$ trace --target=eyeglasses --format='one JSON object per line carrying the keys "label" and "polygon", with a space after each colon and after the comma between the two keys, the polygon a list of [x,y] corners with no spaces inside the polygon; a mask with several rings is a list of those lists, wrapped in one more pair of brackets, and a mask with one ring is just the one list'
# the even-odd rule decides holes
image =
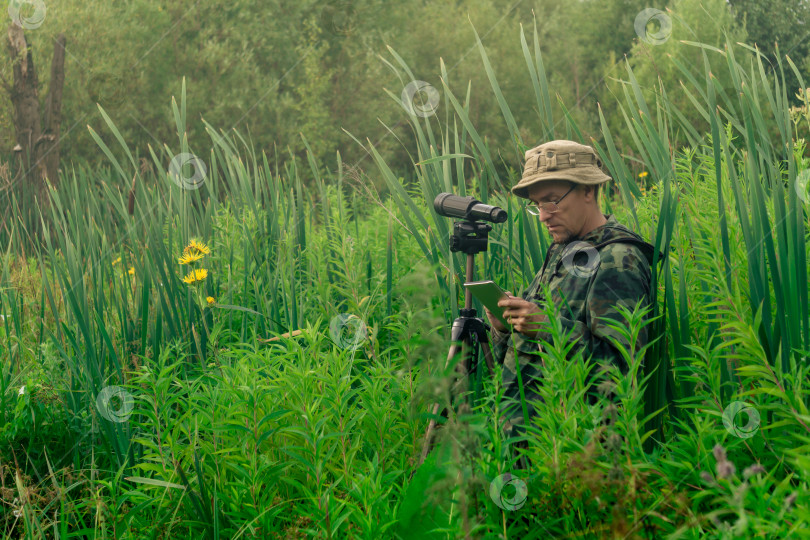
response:
{"label": "eyeglasses", "polygon": [[559,209],[558,204],[572,191],[578,186],[575,183],[560,199],[555,202],[540,203],[534,204],[527,206],[526,210],[532,215],[539,216],[541,211],[544,210],[548,213],[552,214],[557,212]]}

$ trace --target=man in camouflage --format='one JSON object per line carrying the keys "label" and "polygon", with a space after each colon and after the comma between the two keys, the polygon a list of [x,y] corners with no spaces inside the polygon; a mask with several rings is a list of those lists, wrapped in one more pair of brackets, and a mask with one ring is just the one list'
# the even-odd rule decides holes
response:
{"label": "man in camouflage", "polygon": [[[602,214],[598,205],[599,186],[612,179],[602,172],[600,160],[592,148],[570,141],[558,140],[543,144],[526,152],[526,161],[521,181],[512,189],[512,193],[531,202],[527,210],[536,215],[548,230],[553,240],[542,267],[528,288],[520,295],[501,300],[498,305],[506,307],[504,314],[512,329],[504,325],[487,310],[487,315],[492,326],[491,336],[495,361],[503,364],[504,408],[504,427],[508,437],[524,433],[517,369],[518,363],[530,420],[534,413],[533,403],[541,398],[537,392],[542,383],[542,342],[552,343],[547,317],[542,309],[545,302],[553,302],[565,336],[574,343],[570,356],[581,350],[585,359],[590,357],[595,365],[613,364],[626,374],[629,367],[610,340],[615,339],[629,349],[629,342],[606,322],[613,321],[622,323],[626,320],[616,308],[622,305],[631,311],[640,299],[643,307],[649,306],[651,294],[651,263],[654,248],[639,236],[617,222],[614,216]],[[636,353],[647,341],[646,331],[642,330],[636,347]],[[550,298],[544,298],[543,285],[549,286]],[[593,404],[593,388],[588,396]]]}

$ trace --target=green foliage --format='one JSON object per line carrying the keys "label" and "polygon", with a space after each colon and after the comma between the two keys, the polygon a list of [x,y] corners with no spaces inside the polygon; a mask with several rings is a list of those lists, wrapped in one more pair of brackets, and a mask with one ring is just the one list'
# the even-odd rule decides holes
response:
{"label": "green foliage", "polygon": [[[654,45],[639,39],[634,45],[628,63],[633,69],[633,73],[648,100],[653,94],[666,92],[666,100],[661,106],[676,108],[685,118],[684,124],[688,123],[697,133],[707,133],[710,129],[706,116],[699,113],[690,100],[687,92],[681,91],[681,85],[687,85],[690,80],[702,80],[704,62],[701,49],[690,44],[698,42],[711,47],[723,49],[727,41],[738,51],[743,51],[737,43],[746,41],[746,33],[734,20],[724,0],[675,0],[667,12],[672,24],[671,35],[663,43]],[[724,61],[712,54],[709,58],[709,68],[714,76],[712,80],[719,98],[726,99],[733,97],[733,83]],[[621,116],[609,115],[609,125],[626,146],[632,146]],[[675,133],[671,136],[677,147],[696,144],[689,132]],[[627,91],[626,82],[616,81],[610,84],[611,92],[618,98]]]}
{"label": "green foliage", "polygon": [[[71,532],[97,537],[305,537],[333,538],[427,537],[692,536],[791,536],[807,528],[808,435],[808,212],[797,182],[804,167],[803,143],[795,140],[786,91],[751,49],[685,43],[701,62],[665,66],[684,77],[685,101],[676,103],[669,86],[644,88],[631,61],[616,110],[637,163],[630,163],[601,108],[598,151],[617,184],[617,196],[605,200],[622,221],[633,225],[656,246],[655,299],[650,319],[663,336],[639,355],[629,353],[646,318],[636,308],[616,330],[632,343],[623,353],[634,377],[566,355],[571,346],[555,324],[544,357],[543,401],[524,441],[504,439],[499,415],[501,366],[486,374],[476,398],[441,417],[437,450],[417,468],[430,404],[451,402],[453,362],[446,362],[446,327],[457,313],[464,260],[448,250],[449,221],[431,211],[430,201],[442,190],[470,194],[508,209],[511,219],[494,230],[480,272],[516,291],[532,277],[550,240],[505,194],[520,170],[499,165],[498,157],[519,156],[534,137],[521,132],[522,107],[535,107],[543,132],[585,138],[575,111],[559,101],[554,105],[535,28],[518,36],[533,99],[516,103],[482,32],[475,42],[491,92],[491,113],[502,119],[508,153],[492,147],[471,105],[480,92],[453,83],[447,64],[440,61],[443,117],[410,117],[416,185],[407,183],[376,145],[365,145],[392,196],[381,200],[370,177],[340,163],[337,174],[326,172],[315,151],[320,141],[305,135],[287,160],[270,159],[237,131],[216,131],[209,122],[191,127],[184,82],[171,109],[178,145],[151,145],[145,166],[113,114],[100,107],[104,127],[88,131],[112,168],[75,170],[53,189],[53,204],[43,213],[44,238],[14,241],[20,230],[4,231],[0,308],[12,317],[3,320],[3,350],[13,360],[2,365],[3,436],[32,456],[45,441],[35,477],[20,463],[0,463],[3,503],[14,510],[2,533],[36,538]],[[195,149],[203,156],[209,171],[199,189],[184,190],[163,172],[173,155]],[[183,281],[178,256],[193,237],[210,245],[204,289],[192,291]],[[325,81],[316,79],[298,91],[313,127],[325,121]],[[133,397],[131,416],[112,420],[97,399],[112,384]],[[760,414],[751,437],[727,426],[729,405],[737,400]],[[504,508],[520,491],[492,496],[493,482],[507,472],[526,482],[525,506]],[[402,86],[418,78],[408,60],[392,48],[389,68]],[[50,453],[65,450],[61,419],[86,438],[54,462]],[[331,45],[311,52],[322,61],[337,53]],[[348,320],[363,323],[358,333],[335,327]],[[49,483],[64,496],[35,497]],[[31,375],[41,356],[52,371]],[[16,394],[21,383],[34,389],[28,401]],[[307,23],[308,36],[320,36],[323,24]],[[224,7],[221,16],[239,19],[244,13]],[[601,396],[592,407],[582,397],[595,390]],[[648,172],[642,192],[634,166]],[[209,306],[194,296],[202,292],[215,298]],[[39,325],[23,318],[34,306]],[[681,151],[678,129],[692,145]],[[521,453],[530,467],[516,469]]]}
{"label": "green foliage", "polygon": [[[748,36],[747,42],[758,46],[761,51],[766,55],[771,66],[777,65],[779,56],[788,55],[806,69],[810,47],[803,26],[810,13],[810,6],[800,0],[772,0],[768,2],[760,2],[749,0],[730,0],[731,11],[738,24],[745,29]],[[800,88],[799,79],[789,71],[785,76],[787,94],[792,97]]]}
{"label": "green foliage", "polygon": [[19,463],[25,469],[36,469],[45,465],[46,454],[50,454],[52,459],[70,451],[75,439],[80,432],[72,422],[68,413],[54,388],[50,388],[40,383],[20,385],[16,397],[7,395],[6,400],[12,406],[5,413],[6,421],[0,429],[0,447],[2,451],[0,457],[3,461]]}

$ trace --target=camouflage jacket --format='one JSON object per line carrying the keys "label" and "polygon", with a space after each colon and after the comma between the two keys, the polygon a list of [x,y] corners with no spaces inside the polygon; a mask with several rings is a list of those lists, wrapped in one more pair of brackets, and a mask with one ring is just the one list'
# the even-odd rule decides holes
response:
{"label": "camouflage jacket", "polygon": [[[521,297],[542,307],[545,300],[542,285],[547,285],[565,336],[570,333],[568,340],[576,342],[569,353],[569,357],[582,350],[584,359],[590,357],[595,364],[610,363],[618,366],[623,373],[627,373],[628,367],[618,351],[608,340],[610,336],[629,348],[629,343],[615,330],[605,324],[605,320],[626,321],[615,306],[622,305],[631,310],[640,298],[644,300],[642,306],[650,306],[652,246],[636,234],[617,222],[613,215],[606,215],[607,223],[580,238],[572,239],[565,244],[552,244],[548,249],[544,265]],[[506,431],[513,435],[518,433],[512,429],[524,422],[516,369],[515,354],[520,360],[521,378],[530,418],[535,414],[531,403],[539,399],[538,389],[542,382],[542,358],[540,354],[542,342],[552,343],[553,338],[545,327],[533,340],[518,332],[502,333],[492,327],[491,332],[494,360],[504,365],[503,376],[504,397],[502,402]],[[636,351],[647,342],[646,328],[640,333]],[[593,388],[589,397],[593,399]]]}

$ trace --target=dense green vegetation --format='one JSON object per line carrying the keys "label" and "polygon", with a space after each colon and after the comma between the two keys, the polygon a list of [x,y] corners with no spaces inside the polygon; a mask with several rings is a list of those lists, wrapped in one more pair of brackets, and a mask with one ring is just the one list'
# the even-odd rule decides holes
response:
{"label": "dense green vegetation", "polygon": [[[404,85],[385,63],[393,61],[385,46],[393,46],[412,69],[416,77],[441,90],[439,58],[447,64],[447,82],[460,91],[471,84],[471,116],[495,153],[508,151],[510,138],[476,54],[474,27],[481,36],[515,118],[535,118],[535,100],[518,39],[521,24],[529,30],[535,20],[553,99],[550,106],[559,115],[558,95],[585,134],[602,140],[596,103],[612,104],[621,93],[625,54],[636,70],[642,89],[652,88],[660,76],[678,104],[684,104],[678,81],[686,81],[669,58],[670,54],[697,76],[702,72],[700,54],[681,41],[698,41],[722,48],[727,31],[733,42],[756,42],[774,64],[774,42],[805,71],[806,45],[801,25],[783,22],[803,18],[802,2],[732,2],[733,12],[724,0],[672,0],[672,38],[657,46],[638,39],[634,28],[635,16],[649,5],[641,0],[597,0],[578,2],[479,0],[472,2],[386,2],[379,0],[300,2],[237,0],[225,4],[211,0],[131,0],[98,4],[71,0],[47,3],[47,14],[40,27],[27,32],[43,89],[48,88],[54,35],[64,31],[68,43],[62,137],[65,171],[75,162],[104,163],[85,127],[88,123],[98,131],[104,125],[95,108],[98,102],[110,113],[135,153],[148,158],[147,144],[158,145],[174,135],[165,104],[171,95],[178,95],[182,78],[188,79],[190,147],[203,153],[207,139],[200,117],[220,129],[237,128],[271,156],[293,153],[304,160],[306,150],[298,133],[305,134],[318,161],[335,172],[337,149],[345,162],[369,168],[367,156],[348,135],[371,140],[397,171],[410,169],[399,142],[414,150],[408,126],[384,89],[399,97]],[[620,112],[609,106],[604,113],[622,151],[633,151]],[[5,134],[0,151],[10,162],[15,139],[8,106],[0,107],[0,124]],[[524,140],[537,140],[542,134],[536,122],[519,122]],[[683,111],[692,122],[703,120],[689,107]],[[5,61],[0,72],[9,81],[12,66]],[[440,104],[438,114],[443,120],[452,112]],[[731,80],[719,79],[724,89],[732,88]],[[791,98],[799,86],[794,82],[787,93]],[[500,170],[511,165],[496,162]]]}
{"label": "dense green vegetation", "polygon": [[[672,5],[673,33],[690,31],[690,38],[634,43],[633,17],[645,6],[629,1],[584,2],[581,32],[569,31],[578,13],[566,3],[548,4],[533,20],[528,6],[485,0],[472,6],[353,4],[348,19],[337,16],[339,6],[278,5],[271,14],[239,0],[224,7],[200,0],[187,18],[188,5],[136,1],[98,6],[68,2],[53,8],[33,42],[47,43],[47,24],[74,28],[77,58],[107,55],[94,81],[67,80],[66,108],[90,128],[65,145],[73,159],[44,203],[6,192],[0,242],[0,529],[4,538],[556,538],[797,538],[810,536],[809,292],[810,164],[803,135],[810,132],[809,103],[789,85],[803,86],[804,60],[738,43],[746,34],[724,2],[683,0]],[[507,190],[520,176],[524,150],[553,137],[594,143],[615,183],[602,197],[603,208],[656,245],[652,322],[631,311],[623,328],[632,343],[645,323],[659,336],[639,358],[626,353],[634,378],[611,372],[599,392],[618,396],[590,407],[584,400],[588,359],[566,360],[565,337],[557,326],[545,348],[545,397],[528,439],[529,470],[516,470],[514,450],[498,428],[500,366],[482,374],[482,391],[443,422],[437,448],[418,466],[431,403],[449,403],[453,366],[445,366],[450,323],[458,314],[465,261],[449,249],[450,220],[432,211],[432,199],[447,190],[507,208],[511,219],[492,230],[490,250],[478,260],[478,274],[519,292],[539,269],[550,238]],[[437,114],[408,114],[399,102],[402,89],[436,66]],[[316,46],[287,81],[282,71],[308,42]],[[370,131],[375,117],[400,129],[380,143]],[[83,100],[89,88],[101,93],[125,87],[124,99],[107,93],[99,108]],[[176,156],[192,152],[205,163],[170,170]],[[104,43],[154,43],[153,35],[168,35],[150,50]],[[268,82],[280,83],[255,109],[250,105]],[[442,55],[464,43],[470,50],[462,62]],[[336,79],[357,91],[354,97],[332,89]],[[484,34],[481,22],[507,21]],[[139,65],[122,72],[119,55]],[[365,103],[356,110],[340,99]]]}

